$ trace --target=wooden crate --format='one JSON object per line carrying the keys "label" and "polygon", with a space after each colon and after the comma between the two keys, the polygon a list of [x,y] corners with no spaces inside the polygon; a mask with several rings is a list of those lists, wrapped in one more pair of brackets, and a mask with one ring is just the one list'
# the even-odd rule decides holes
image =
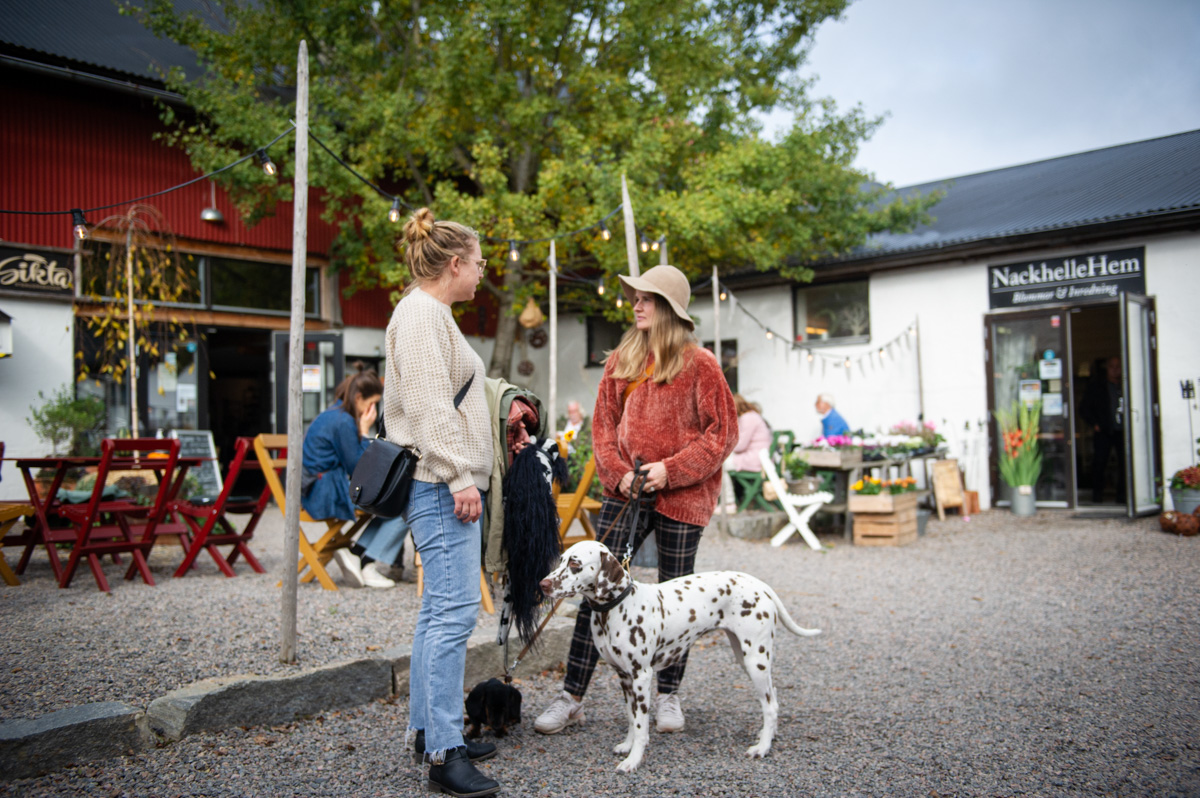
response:
{"label": "wooden crate", "polygon": [[881,514],[894,513],[910,509],[915,510],[917,502],[917,492],[895,494],[885,493],[872,495],[851,494],[849,498],[849,510],[853,513]]}
{"label": "wooden crate", "polygon": [[834,468],[849,469],[862,464],[862,448],[854,447],[833,450],[805,449],[802,453],[810,465],[817,468]]}
{"label": "wooden crate", "polygon": [[915,542],[918,536],[917,527],[917,511],[914,503],[912,507],[892,513],[871,513],[855,514],[853,524],[853,543],[857,546],[900,546]]}

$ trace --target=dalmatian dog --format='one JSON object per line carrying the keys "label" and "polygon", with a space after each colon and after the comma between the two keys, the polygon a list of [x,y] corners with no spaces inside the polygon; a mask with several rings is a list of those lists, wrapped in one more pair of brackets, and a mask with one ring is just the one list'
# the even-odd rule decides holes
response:
{"label": "dalmatian dog", "polygon": [[591,540],[574,544],[563,554],[559,564],[540,584],[543,593],[552,599],[581,594],[592,606],[591,631],[599,652],[618,674],[626,701],[629,724],[627,736],[613,751],[626,756],[617,770],[632,773],[642,762],[649,735],[649,715],[654,673],[676,663],[699,636],[716,629],[726,630],[735,658],[749,676],[761,705],[764,721],[757,743],[745,752],[755,759],[768,754],[777,727],[778,703],[770,672],[777,618],[793,634],[808,636],[819,634],[821,630],[798,627],[773,589],[762,581],[745,573],[727,571],[699,573],[658,584],[637,583],[605,545]]}

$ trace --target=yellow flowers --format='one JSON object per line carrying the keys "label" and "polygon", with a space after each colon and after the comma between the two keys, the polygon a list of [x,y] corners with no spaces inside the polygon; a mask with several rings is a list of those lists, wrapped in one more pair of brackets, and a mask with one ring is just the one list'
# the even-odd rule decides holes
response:
{"label": "yellow flowers", "polygon": [[562,434],[564,442],[569,444],[574,440],[576,436],[576,432],[573,430],[568,430]]}

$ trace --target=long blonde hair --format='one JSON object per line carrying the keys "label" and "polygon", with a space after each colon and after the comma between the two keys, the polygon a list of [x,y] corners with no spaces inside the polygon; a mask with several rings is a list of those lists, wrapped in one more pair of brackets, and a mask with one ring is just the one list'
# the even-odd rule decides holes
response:
{"label": "long blonde hair", "polygon": [[655,366],[652,380],[658,383],[670,383],[684,368],[686,351],[698,345],[693,330],[677,316],[671,306],[657,294],[651,294],[655,304],[655,311],[652,317],[650,329],[644,332],[633,326],[626,331],[617,347],[606,354],[606,362],[612,358],[616,358],[613,374],[616,378],[631,381],[641,377],[646,367],[648,354],[653,354]]}

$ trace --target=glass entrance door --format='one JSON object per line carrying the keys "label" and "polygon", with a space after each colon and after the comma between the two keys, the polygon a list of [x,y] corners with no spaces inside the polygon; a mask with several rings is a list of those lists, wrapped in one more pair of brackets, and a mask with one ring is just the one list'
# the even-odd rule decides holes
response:
{"label": "glass entrance door", "polygon": [[[987,317],[988,353],[991,374],[989,404],[992,411],[1011,408],[1014,402],[1041,400],[1042,406],[1038,435],[1043,455],[1042,473],[1036,487],[1038,505],[1053,507],[1072,507],[1075,490],[1073,439],[1070,415],[1072,403],[1068,376],[1072,373],[1068,340],[1069,315],[1061,309],[1048,309],[1037,313],[997,314]],[[999,478],[995,453],[992,459],[993,483],[1001,503],[1009,501],[1008,487]],[[999,437],[999,426],[992,418],[992,453],[1003,452],[1003,444]]]}
{"label": "glass entrance door", "polygon": [[[302,405],[303,418],[302,427],[305,431],[316,416],[334,402],[334,392],[344,376],[345,362],[343,351],[343,338],[341,333],[305,333],[303,348]],[[288,407],[289,333],[277,331],[272,334],[273,373],[274,377],[273,404],[274,429],[278,433],[287,433]]]}
{"label": "glass entrance door", "polygon": [[1132,517],[1159,512],[1162,507],[1158,495],[1161,473],[1157,435],[1159,411],[1157,387],[1155,310],[1153,299],[1144,296],[1121,294],[1121,333],[1125,348],[1123,373],[1125,449],[1127,479],[1126,483],[1128,515]]}

